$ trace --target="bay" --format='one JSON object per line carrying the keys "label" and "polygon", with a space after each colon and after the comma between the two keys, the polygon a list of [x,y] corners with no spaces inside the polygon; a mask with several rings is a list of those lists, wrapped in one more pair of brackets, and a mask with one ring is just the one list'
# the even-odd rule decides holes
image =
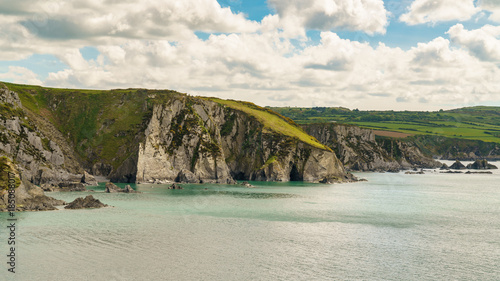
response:
{"label": "bay", "polygon": [[[500,172],[496,170],[490,175],[442,174],[435,170],[421,175],[406,175],[402,173],[356,173],[369,181],[347,184],[324,185],[320,184],[251,182],[256,188],[219,185],[184,185],[184,190],[169,190],[166,185],[133,185],[142,194],[106,194],[102,185],[91,194],[112,208],[17,213],[16,246],[16,274],[7,273],[7,228],[0,229],[1,280],[500,280]],[[87,193],[50,193],[54,197],[68,202]],[[0,213],[0,223],[5,226],[8,214]]]}

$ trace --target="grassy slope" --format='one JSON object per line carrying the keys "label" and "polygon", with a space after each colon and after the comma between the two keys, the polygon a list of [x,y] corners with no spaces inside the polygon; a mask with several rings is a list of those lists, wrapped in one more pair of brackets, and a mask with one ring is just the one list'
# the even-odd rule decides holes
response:
{"label": "grassy slope", "polygon": [[335,121],[339,123],[354,124],[363,127],[373,129],[407,133],[417,135],[430,135],[483,141],[500,143],[500,107],[472,107],[453,110],[436,112],[419,112],[371,111],[352,111],[342,108],[272,108],[276,111],[300,123],[327,122]]}
{"label": "grassy slope", "polygon": [[295,138],[314,147],[326,150],[330,150],[329,148],[321,144],[313,137],[304,132],[304,131],[291,120],[265,108],[260,107],[252,103],[232,100],[224,100],[216,98],[208,98],[208,99],[218,103],[243,112],[255,117],[260,122],[264,125],[264,128],[276,132]]}
{"label": "grassy slope", "polygon": [[50,121],[73,143],[77,153],[85,160],[91,163],[93,159],[101,159],[106,163],[116,166],[129,156],[130,147],[144,120],[146,111],[142,109],[147,96],[147,91],[136,89],[103,91],[93,90],[58,89],[35,86],[4,83],[9,89],[18,93],[24,107],[31,111],[44,117]]}

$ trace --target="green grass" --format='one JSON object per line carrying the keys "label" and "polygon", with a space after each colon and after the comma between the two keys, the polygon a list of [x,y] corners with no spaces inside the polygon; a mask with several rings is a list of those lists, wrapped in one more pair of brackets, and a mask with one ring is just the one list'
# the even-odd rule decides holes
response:
{"label": "green grass", "polygon": [[472,140],[477,140],[500,143],[500,107],[488,107],[482,106],[457,109],[447,111],[429,112],[391,111],[367,111],[347,110],[343,108],[272,108],[279,113],[292,119],[298,123],[306,124],[311,123],[333,122],[356,125],[366,128],[377,130],[382,130],[406,133],[416,135],[429,135]]}
{"label": "green grass", "polygon": [[330,151],[330,149],[320,143],[313,137],[304,132],[304,131],[291,120],[265,108],[260,107],[252,103],[232,100],[224,100],[216,98],[206,98],[208,99],[236,110],[241,111],[254,117],[261,123],[263,124],[265,129],[279,133],[297,139],[314,147]]}
{"label": "green grass", "polygon": [[[98,160],[116,167],[129,157],[136,141],[136,137],[143,129],[144,123],[151,109],[153,97],[149,97],[150,91],[138,89],[111,90],[107,91],[95,90],[62,89],[4,83],[11,90],[17,92],[24,107],[30,111],[46,118],[72,143],[80,157],[90,164]],[[144,108],[145,102],[148,106]]]}

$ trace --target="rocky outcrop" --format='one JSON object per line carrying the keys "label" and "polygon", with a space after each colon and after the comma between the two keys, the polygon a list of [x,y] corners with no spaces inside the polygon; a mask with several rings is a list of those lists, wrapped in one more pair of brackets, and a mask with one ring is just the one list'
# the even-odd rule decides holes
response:
{"label": "rocky outcrop", "polygon": [[456,162],[452,164],[449,168],[455,170],[459,170],[466,169],[466,166],[462,164],[459,160],[456,160]]}
{"label": "rocky outcrop", "polygon": [[137,168],[137,182],[151,182],[162,180],[195,183],[235,183],[234,180],[280,181],[302,180],[307,181],[319,181],[325,179],[334,182],[353,180],[353,176],[347,173],[332,151],[317,148],[267,128],[250,115],[211,101],[189,97],[170,100],[166,103],[154,106],[151,119],[145,133],[145,141],[139,145]]}
{"label": "rocky outcrop", "polygon": [[472,161],[485,159],[489,161],[496,161],[500,160],[500,144],[496,142],[486,142],[478,140],[451,138],[441,136],[423,135],[414,136],[414,141],[421,150],[425,150],[430,154],[437,158],[445,160],[449,160]]}
{"label": "rocky outcrop", "polygon": [[83,183],[79,182],[62,182],[57,185],[58,189],[54,189],[54,191],[67,191],[65,192],[74,191],[86,191],[85,185]]}
{"label": "rocky outcrop", "polygon": [[475,169],[479,170],[492,169],[499,169],[495,165],[489,164],[488,161],[483,159],[484,160],[476,160],[474,163],[466,165],[467,169]]}
{"label": "rocky outcrop", "polygon": [[15,210],[18,211],[34,211],[53,210],[57,209],[56,206],[65,205],[64,201],[55,199],[51,197],[46,196],[41,188],[20,177],[19,171],[12,161],[6,157],[0,157],[0,168],[2,169],[2,173],[0,176],[0,183],[3,183],[0,187],[0,211],[8,211],[9,196],[7,183],[9,182],[8,174],[6,171],[10,172],[16,187],[14,192],[16,205]]}
{"label": "rocky outcrop", "polygon": [[248,182],[246,181],[243,182],[239,184],[241,185],[248,188],[255,188],[255,186],[254,186]]}
{"label": "rocky outcrop", "polygon": [[126,185],[124,189],[121,188],[114,184],[110,182],[107,182],[105,186],[105,192],[108,193],[141,193],[138,191],[133,190],[130,185]]}
{"label": "rocky outcrop", "polygon": [[83,170],[79,164],[70,145],[68,145],[61,133],[48,121],[41,116],[32,113],[24,109],[17,93],[9,90],[6,86],[0,83],[0,154],[15,160],[24,179],[29,181],[37,185],[48,183],[56,184],[67,181],[79,181]]}
{"label": "rocky outcrop", "polygon": [[[78,182],[89,185],[97,184],[89,174],[84,174],[83,168],[97,176],[106,176],[113,182],[155,182],[162,183],[171,182],[235,184],[235,179],[242,180],[333,182],[352,181],[354,177],[346,171],[334,152],[320,144],[302,132],[292,121],[272,112],[272,117],[290,127],[293,133],[265,123],[259,114],[271,111],[249,103],[234,102],[234,106],[208,99],[193,97],[171,91],[156,91],[140,89],[114,90],[91,95],[76,90],[69,93],[39,87],[37,91],[17,85],[23,101],[28,101],[21,109],[18,95],[3,86],[2,102],[9,103],[9,108],[3,116],[1,126],[8,128],[6,137],[2,137],[1,153],[14,156],[24,170],[23,175],[33,183],[50,187],[65,183]],[[43,102],[32,104],[34,100]]]}
{"label": "rocky outcrop", "polygon": [[175,180],[176,182],[189,183],[200,183],[200,181],[196,176],[194,173],[189,170],[185,169],[182,169],[177,176]]}
{"label": "rocky outcrop", "polygon": [[130,185],[126,185],[123,191],[125,193],[142,193],[138,191],[137,191],[133,189],[132,189]]}
{"label": "rocky outcrop", "polygon": [[107,184],[106,182],[105,188],[105,192],[108,193],[113,193],[122,192],[122,189],[114,184],[110,182],[108,182]]}
{"label": "rocky outcrop", "polygon": [[395,139],[383,139],[377,140],[373,130],[365,129],[356,126],[331,123],[324,123],[322,124],[313,124],[303,125],[304,130],[324,144],[332,148],[345,166],[351,170],[368,171],[397,171],[402,169],[421,168],[436,168],[442,165],[431,158],[426,156],[415,146],[408,142]]}
{"label": "rocky outcrop", "polygon": [[91,175],[85,171],[81,179],[81,183],[92,186],[97,186],[98,184],[97,180]]}
{"label": "rocky outcrop", "polygon": [[182,186],[179,185],[175,183],[174,183],[168,187],[166,188],[169,189],[175,189],[180,190],[178,189],[183,189]]}
{"label": "rocky outcrop", "polygon": [[66,206],[65,205],[65,209],[74,209],[93,208],[100,208],[108,206],[109,205],[104,204],[99,200],[94,198],[92,195],[89,195],[84,198],[81,197],[77,198]]}

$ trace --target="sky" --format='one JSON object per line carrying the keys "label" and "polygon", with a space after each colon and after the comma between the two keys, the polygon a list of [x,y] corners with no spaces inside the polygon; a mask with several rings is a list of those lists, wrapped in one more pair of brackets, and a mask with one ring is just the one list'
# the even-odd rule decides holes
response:
{"label": "sky", "polygon": [[251,101],[262,106],[292,106],[309,107],[338,106],[368,110],[436,110],[478,105],[500,106],[500,0],[218,0],[152,0],[148,1],[130,0],[0,0],[0,81],[64,88],[106,89],[129,88],[169,89],[194,95]]}

